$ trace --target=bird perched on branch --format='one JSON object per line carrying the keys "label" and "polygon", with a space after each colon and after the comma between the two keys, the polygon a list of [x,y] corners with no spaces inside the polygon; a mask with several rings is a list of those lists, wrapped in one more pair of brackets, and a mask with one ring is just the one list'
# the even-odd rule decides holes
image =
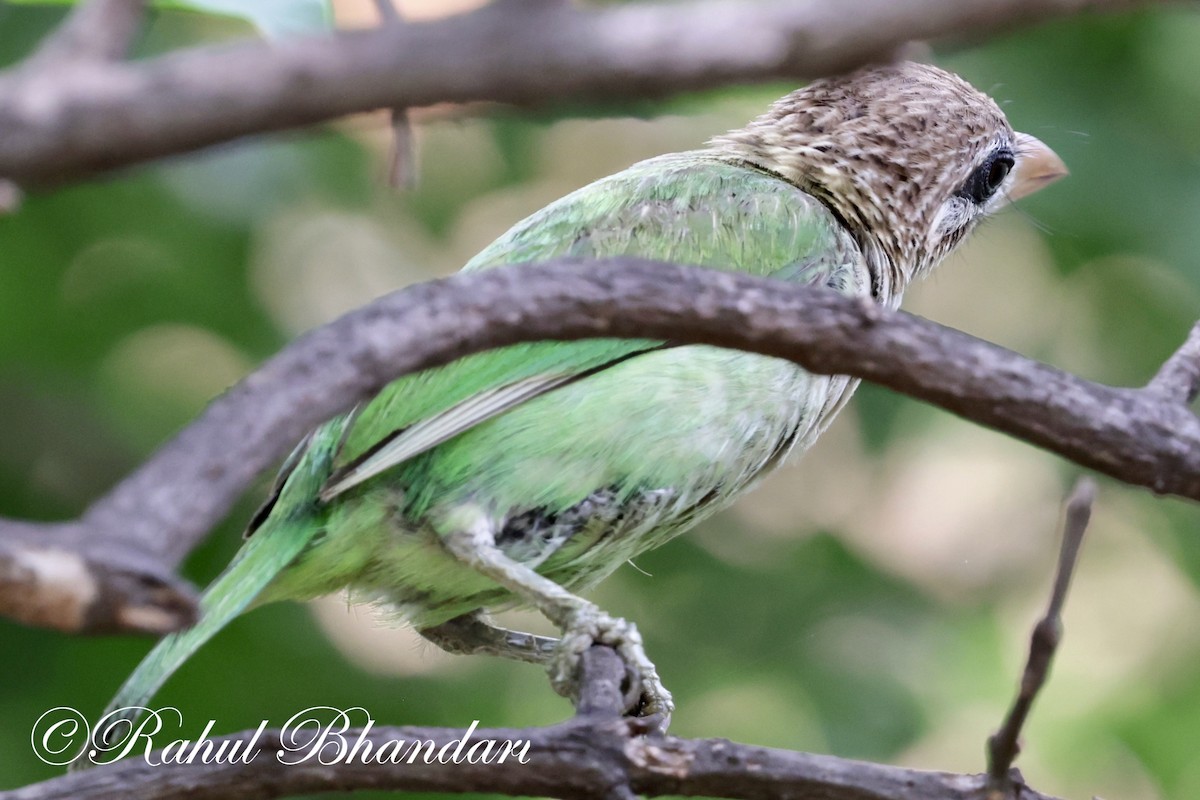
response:
{"label": "bird perched on branch", "polygon": [[[398,379],[365,404],[313,431],[286,462],[271,498],[251,523],[243,551],[205,593],[197,626],[164,639],[130,677],[109,708],[142,705],[189,655],[236,615],[253,605],[284,599],[306,599],[343,589],[395,605],[422,634],[450,651],[491,653],[549,664],[556,687],[570,695],[577,656],[595,641],[614,645],[625,658],[644,713],[670,714],[671,701],[631,626],[576,596],[643,551],[658,546],[731,502],[789,455],[809,448],[858,384],[849,377],[812,375],[789,361],[706,346],[675,346],[660,341],[599,339],[509,346]],[[567,256],[590,258],[630,255],[746,273],[835,290],[894,308],[911,282],[934,268],[985,216],[1067,173],[1060,159],[1035,137],[1014,132],[996,103],[961,79],[932,66],[900,62],[815,82],[783,98],[744,128],[716,137],[703,149],[650,159],[582,188],[518,223],[465,266],[468,272]],[[537,607],[564,633],[561,641],[504,630],[488,623],[484,610],[513,603]]]}

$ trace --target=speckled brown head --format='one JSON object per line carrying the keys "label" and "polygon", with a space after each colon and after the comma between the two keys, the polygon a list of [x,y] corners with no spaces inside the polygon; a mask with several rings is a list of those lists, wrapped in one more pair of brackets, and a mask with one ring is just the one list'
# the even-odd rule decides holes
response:
{"label": "speckled brown head", "polygon": [[995,102],[955,75],[929,65],[905,62],[867,68],[844,76],[817,81],[777,101],[770,110],[744,128],[716,138],[710,144],[722,153],[772,171],[823,200],[858,240],[888,299],[898,293],[910,280],[934,267],[984,216],[1066,174],[1062,161],[1035,137],[1014,132]]}

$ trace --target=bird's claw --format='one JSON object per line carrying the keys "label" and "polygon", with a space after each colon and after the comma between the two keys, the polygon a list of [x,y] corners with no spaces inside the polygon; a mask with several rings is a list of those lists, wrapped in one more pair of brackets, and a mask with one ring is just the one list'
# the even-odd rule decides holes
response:
{"label": "bird's claw", "polygon": [[582,609],[573,615],[556,648],[549,665],[550,682],[558,693],[575,701],[580,693],[579,678],[582,655],[594,644],[611,647],[621,658],[626,668],[628,679],[625,700],[626,707],[639,717],[658,717],[658,732],[665,732],[674,709],[673,698],[660,679],[655,666],[645,653],[640,634],[634,624],[591,607]]}

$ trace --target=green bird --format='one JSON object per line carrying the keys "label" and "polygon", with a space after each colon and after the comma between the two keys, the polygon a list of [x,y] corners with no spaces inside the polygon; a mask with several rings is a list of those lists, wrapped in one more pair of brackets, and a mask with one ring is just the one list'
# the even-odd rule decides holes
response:
{"label": "green bird", "polygon": [[[730,503],[786,458],[811,446],[858,384],[850,377],[812,375],[789,361],[707,346],[677,346],[658,341],[598,339],[508,346],[395,380],[367,403],[315,429],[286,461],[270,499],[250,523],[245,547],[204,595],[197,625],[160,641],[110,703],[107,725],[133,717],[175,669],[237,614],[263,603],[314,598],[349,587],[356,596],[390,603],[423,635],[451,652],[486,652],[549,665],[556,688],[569,696],[579,654],[594,642],[613,644],[625,658],[643,712],[669,716],[673,706],[632,626],[577,596],[638,554],[662,544]],[[691,264],[833,289],[895,308],[911,281],[931,271],[982,218],[1066,173],[1059,157],[1034,137],[1014,132],[996,103],[958,77],[928,65],[901,62],[818,81],[786,96],[745,127],[714,138],[703,149],[653,158],[571,193],[517,224],[463,267],[469,272],[562,257],[597,258],[628,255]],[[536,607],[563,632],[560,641],[501,629],[487,622],[486,609],[516,604]]]}

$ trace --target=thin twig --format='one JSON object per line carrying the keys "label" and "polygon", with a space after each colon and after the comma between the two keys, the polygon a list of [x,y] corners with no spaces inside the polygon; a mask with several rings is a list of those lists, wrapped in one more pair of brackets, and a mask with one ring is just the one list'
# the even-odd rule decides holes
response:
{"label": "thin twig", "polygon": [[[388,182],[391,187],[404,190],[409,190],[415,187],[418,179],[416,144],[410,115],[407,108],[397,107],[391,110],[392,151],[389,163]],[[406,23],[403,16],[392,0],[374,0],[382,25],[400,26]]]}
{"label": "thin twig", "polygon": [[1148,385],[1149,389],[1160,393],[1176,402],[1190,405],[1200,393],[1200,321],[1192,329],[1186,341],[1163,365]]}
{"label": "thin twig", "polygon": [[1063,535],[1055,580],[1047,610],[1033,630],[1028,657],[1018,693],[1000,729],[988,739],[988,776],[994,789],[1011,788],[1014,778],[1010,770],[1020,750],[1019,737],[1033,703],[1048,677],[1050,665],[1062,637],[1062,612],[1082,542],[1090,517],[1095,494],[1095,483],[1086,476],[1077,482],[1067,501]]}
{"label": "thin twig", "polygon": [[403,16],[392,0],[375,0],[375,5],[382,24],[390,24],[403,23]]}
{"label": "thin twig", "polygon": [[415,137],[410,112],[403,108],[394,108],[391,113],[392,152],[389,162],[388,183],[393,188],[407,191],[415,188],[419,179],[418,157]]}
{"label": "thin twig", "polygon": [[3,216],[14,213],[21,207],[24,197],[23,193],[18,185],[11,181],[0,178],[0,216]]}

